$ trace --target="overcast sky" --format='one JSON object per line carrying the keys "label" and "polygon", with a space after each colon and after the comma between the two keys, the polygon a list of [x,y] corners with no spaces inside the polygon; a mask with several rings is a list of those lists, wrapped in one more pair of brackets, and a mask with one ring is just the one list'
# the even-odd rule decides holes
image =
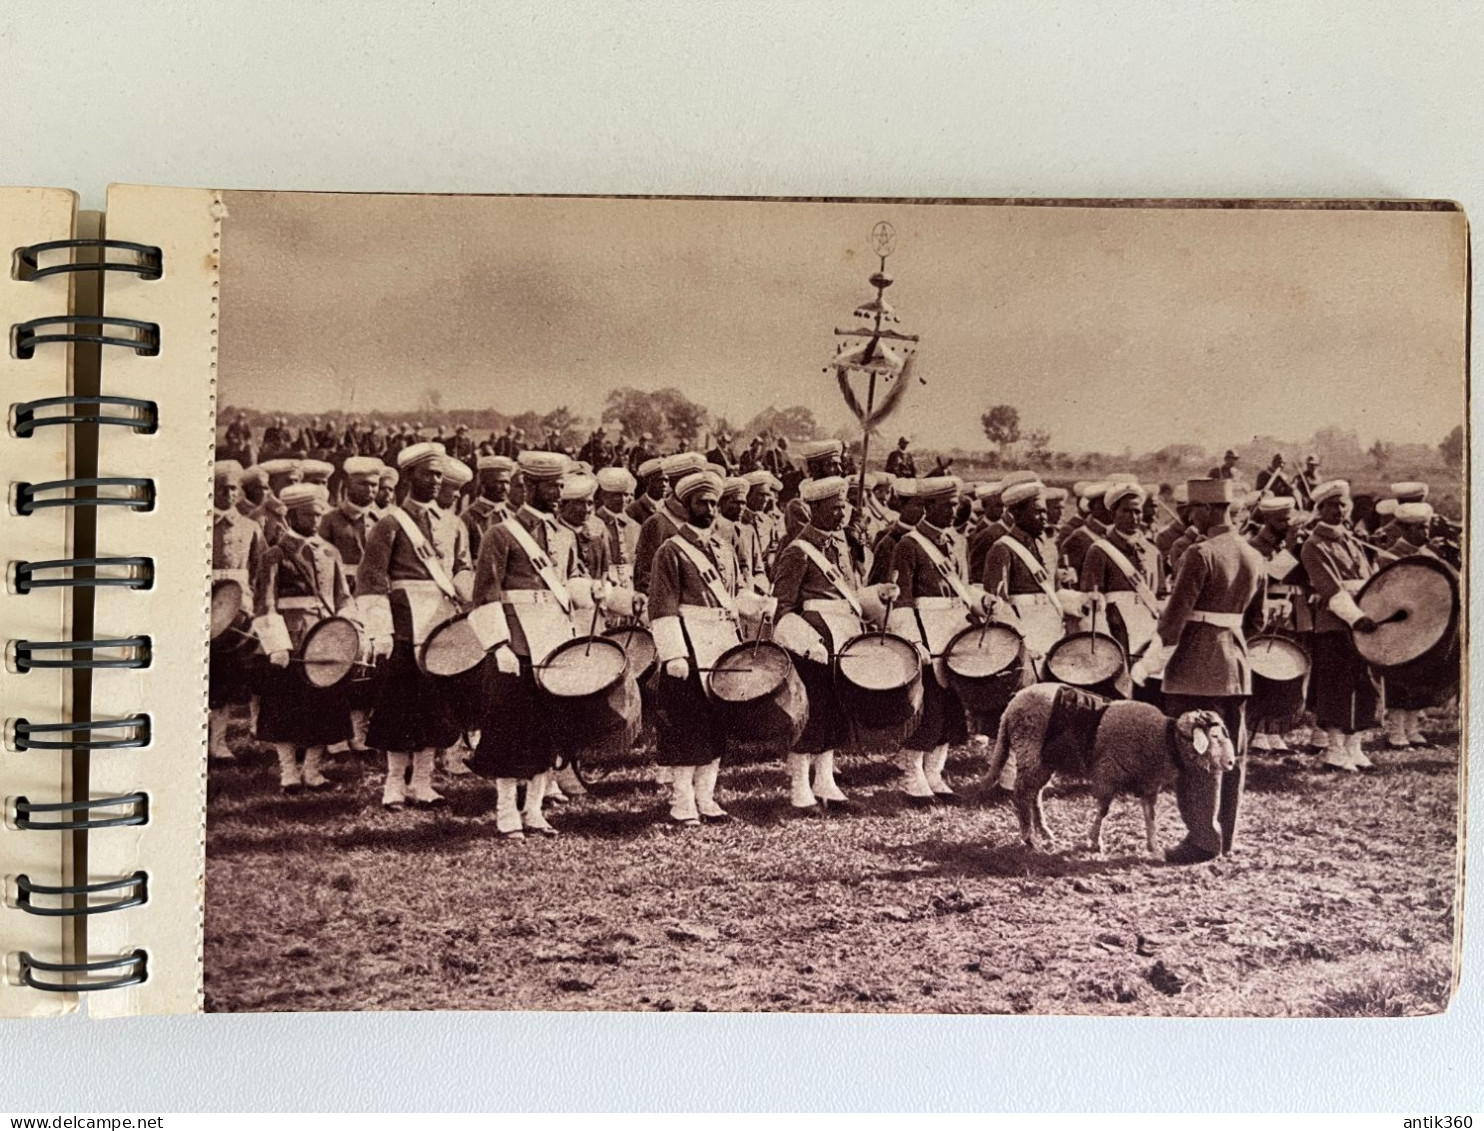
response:
{"label": "overcast sky", "polygon": [[1140,451],[1179,441],[1219,448],[1265,434],[1296,441],[1329,424],[1394,441],[1435,443],[1462,420],[1466,225],[1458,213],[541,199],[229,192],[223,240],[220,400],[283,411],[413,409],[426,388],[440,388],[444,406],[544,411],[559,404],[595,417],[609,388],[677,386],[738,425],[769,405],[807,404],[829,431],[852,420],[824,366],[855,305],[871,296],[869,230],[884,218],[898,230],[889,295],[907,330],[922,335],[916,385],[887,429],[936,446],[985,447],[978,414],[996,402],[1016,405],[1024,428],[1048,427],[1058,450]]}

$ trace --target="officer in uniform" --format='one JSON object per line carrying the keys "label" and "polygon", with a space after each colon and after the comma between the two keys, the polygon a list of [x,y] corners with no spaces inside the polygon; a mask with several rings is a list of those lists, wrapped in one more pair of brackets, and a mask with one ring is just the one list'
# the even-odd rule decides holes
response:
{"label": "officer in uniform", "polygon": [[275,746],[280,772],[280,788],[295,793],[301,786],[319,790],[333,784],[321,773],[325,747],[348,741],[352,734],[348,682],[329,688],[314,688],[291,665],[291,656],[302,647],[307,632],[323,618],[353,613],[352,595],[343,564],[335,548],[315,533],[322,512],[329,508],[323,486],[302,482],[285,488],[279,497],[285,508],[285,527],[266,555],[260,635],[269,664],[261,677],[260,702],[255,733],[258,740]]}
{"label": "officer in uniform", "polygon": [[1365,731],[1376,726],[1379,706],[1379,688],[1372,672],[1354,647],[1352,632],[1375,632],[1375,623],[1360,610],[1353,597],[1374,571],[1367,551],[1344,522],[1350,495],[1348,482],[1334,479],[1315,488],[1316,520],[1300,555],[1315,602],[1311,687],[1317,724],[1328,733],[1322,764],[1350,773],[1373,765],[1361,746]]}
{"label": "officer in uniform", "polygon": [[1193,709],[1208,709],[1221,716],[1237,753],[1234,769],[1218,776],[1182,767],[1177,782],[1177,801],[1188,835],[1165,854],[1168,862],[1179,864],[1199,863],[1233,850],[1246,768],[1245,704],[1252,688],[1246,649],[1247,632],[1261,623],[1264,605],[1264,574],[1262,557],[1235,534],[1229,523],[1234,489],[1230,480],[1198,479],[1187,482],[1192,523],[1204,537],[1182,557],[1169,599],[1158,623],[1158,640],[1135,666],[1134,678],[1139,683],[1163,661],[1163,689],[1167,713],[1173,718]]}
{"label": "officer in uniform", "polygon": [[713,530],[728,552],[734,576],[731,585],[734,592],[759,591],[756,582],[759,566],[756,555],[752,552],[752,543],[748,542],[748,556],[745,564],[742,557],[743,542],[740,531],[740,521],[749,485],[739,476],[724,477],[723,486]]}
{"label": "officer in uniform", "polygon": [[734,593],[728,592],[721,576],[724,548],[711,532],[723,485],[722,477],[704,469],[681,476],[674,485],[675,497],[685,509],[685,518],[675,532],[667,536],[652,558],[648,606],[660,669],[655,688],[657,754],[660,765],[672,767],[670,820],[683,826],[730,819],[714,797],[726,738],[710,707],[704,688],[704,672],[726,648],[741,642]]}
{"label": "officer in uniform", "polygon": [[374,655],[388,654],[384,677],[385,690],[373,712],[367,735],[368,745],[385,751],[387,767],[381,803],[388,809],[400,809],[407,802],[435,805],[443,800],[431,784],[437,751],[453,745],[462,731],[444,684],[423,672],[415,656],[431,630],[458,613],[471,584],[470,563],[459,555],[437,501],[447,460],[442,444],[421,441],[402,449],[397,457],[408,488],[403,504],[391,506],[370,533],[356,577],[357,601]]}
{"label": "officer in uniform", "polygon": [[508,518],[512,512],[509,502],[512,480],[517,466],[514,458],[496,454],[478,456],[477,461],[477,496],[460,517],[467,526],[471,555],[477,559],[483,534],[493,524]]}
{"label": "officer in uniform", "polygon": [[[239,586],[243,610],[250,616],[261,606],[264,575],[264,561],[268,548],[259,525],[238,510],[238,492],[243,470],[235,459],[215,462],[213,491],[212,570],[213,583],[230,580]],[[224,641],[222,646],[212,646],[209,669],[209,755],[212,760],[231,761],[235,757],[225,741],[230,705],[247,703],[251,700],[250,661],[237,649],[225,646],[235,641]]]}
{"label": "officer in uniform", "polygon": [[841,645],[865,630],[865,618],[880,621],[884,605],[895,602],[897,587],[889,583],[865,589],[845,542],[843,531],[848,483],[842,476],[804,482],[800,490],[810,509],[811,521],[778,555],[774,585],[778,619],[772,639],[789,650],[808,697],[809,717],[804,732],[787,757],[791,809],[796,815],[820,813],[820,803],[845,807],[850,803],[835,781],[835,752],[849,740],[849,726],[835,693],[832,663]]}

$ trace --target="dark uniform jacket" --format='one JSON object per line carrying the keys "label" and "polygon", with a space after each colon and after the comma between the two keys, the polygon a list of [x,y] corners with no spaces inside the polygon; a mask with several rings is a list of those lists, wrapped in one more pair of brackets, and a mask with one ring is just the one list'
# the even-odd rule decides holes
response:
{"label": "dark uniform jacket", "polygon": [[369,507],[356,514],[351,504],[343,502],[340,507],[323,515],[318,526],[318,535],[336,549],[345,565],[353,570],[360,562],[368,536],[378,520]]}
{"label": "dark uniform jacket", "polygon": [[212,569],[224,575],[230,572],[241,585],[245,611],[251,613],[262,608],[265,579],[264,560],[269,549],[261,529],[255,521],[232,509],[215,516],[213,523]]}
{"label": "dark uniform jacket", "polygon": [[[1079,588],[1083,591],[1096,591],[1104,593],[1134,591],[1136,587],[1123,571],[1095,542],[1085,555],[1079,578]],[[1107,542],[1122,553],[1134,567],[1139,577],[1151,591],[1158,591],[1162,575],[1158,552],[1148,538],[1139,532],[1127,537],[1114,527],[1104,537]]]}
{"label": "dark uniform jacket", "polygon": [[680,500],[670,495],[643,523],[635,549],[634,572],[634,585],[636,592],[647,593],[650,573],[655,555],[662,544],[687,524],[688,514]]}
{"label": "dark uniform jacket", "polygon": [[999,538],[1009,531],[1009,526],[1001,519],[995,519],[982,525],[968,536],[967,551],[968,577],[979,578],[983,576],[985,564],[990,549]]}
{"label": "dark uniform jacket", "polygon": [[503,521],[511,515],[511,509],[507,503],[497,503],[480,496],[474,500],[460,516],[467,528],[471,556],[477,560],[485,531],[495,523]]}
{"label": "dark uniform jacket", "polygon": [[[900,588],[899,607],[913,607],[918,598],[958,596],[957,591],[950,581],[941,574],[918,540],[903,534],[892,552],[892,579]],[[953,531],[938,529],[924,519],[915,529],[933,544],[961,582],[966,583],[963,563],[959,558],[957,541]]]}
{"label": "dark uniform jacket", "polygon": [[1007,533],[990,548],[985,560],[983,582],[986,592],[1005,597],[1046,592],[1047,586],[1040,581],[1016,552],[1004,543],[1008,539],[1013,539],[1029,550],[1032,557],[1042,564],[1049,584],[1054,588],[1058,562],[1058,555],[1054,543],[1046,537],[1034,538],[1027,532],[1012,525]]}
{"label": "dark uniform jacket", "polygon": [[837,587],[797,543],[806,542],[818,549],[826,560],[839,571],[850,591],[854,593],[861,588],[861,581],[842,532],[827,533],[809,525],[780,553],[774,572],[774,596],[778,602],[777,614],[780,618],[785,612],[800,612],[805,601],[818,599],[831,600],[844,599]]}
{"label": "dark uniform jacket", "polygon": [[1341,588],[1354,588],[1343,584],[1347,581],[1362,581],[1370,577],[1374,570],[1366,551],[1353,533],[1344,527],[1316,523],[1302,550],[1300,558],[1316,601],[1315,632],[1331,632],[1348,631],[1348,624],[1327,608],[1328,603]]}
{"label": "dark uniform jacket", "polygon": [[[485,533],[480,554],[475,569],[473,595],[476,605],[498,600],[506,590],[541,590],[549,587],[515,537],[501,524],[493,524]],[[576,543],[571,530],[559,522],[554,515],[546,516],[525,504],[515,513],[514,520],[527,530],[531,538],[552,561],[558,576],[563,579],[580,574]]]}
{"label": "dark uniform jacket", "polygon": [[1082,525],[1067,534],[1059,547],[1060,556],[1063,564],[1079,575],[1087,552],[1095,538],[1105,536],[1109,527],[1094,517],[1088,516]]}
{"label": "dark uniform jacket", "polygon": [[[264,614],[281,613],[295,649],[301,645],[307,629],[320,620],[338,614],[351,600],[350,585],[342,562],[334,547],[319,537],[304,537],[286,528],[277,544],[265,555]],[[313,602],[310,607],[302,607],[308,602],[296,599],[307,599]],[[285,607],[285,599],[291,599],[290,607]]]}

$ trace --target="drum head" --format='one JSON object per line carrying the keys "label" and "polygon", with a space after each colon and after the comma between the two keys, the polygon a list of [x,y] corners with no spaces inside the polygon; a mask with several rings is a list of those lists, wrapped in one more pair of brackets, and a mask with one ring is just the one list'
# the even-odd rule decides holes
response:
{"label": "drum head", "polygon": [[337,685],[348,675],[358,656],[360,648],[360,632],[353,623],[343,618],[337,617],[320,621],[309,630],[305,637],[300,656],[304,678],[314,687],[327,688]]}
{"label": "drum head", "polygon": [[1264,636],[1254,639],[1249,646],[1249,663],[1254,673],[1274,682],[1285,682],[1302,678],[1310,671],[1308,657],[1296,643],[1283,637]]}
{"label": "drum head", "polygon": [[627,668],[627,657],[621,645],[604,637],[588,637],[568,641],[553,651],[542,666],[536,669],[537,682],[547,693],[560,698],[581,698],[604,692],[622,678]]}
{"label": "drum head", "polygon": [[1126,661],[1123,651],[1114,639],[1101,633],[1078,633],[1065,637],[1054,646],[1046,658],[1046,669],[1054,680],[1076,687],[1093,687],[1115,678],[1125,671]]}
{"label": "drum head", "polygon": [[885,633],[869,633],[853,637],[841,649],[836,660],[840,677],[852,685],[867,691],[885,692],[907,687],[921,674],[921,658],[915,646],[903,638]]}
{"label": "drum head", "polygon": [[637,625],[607,630],[603,635],[619,644],[627,654],[630,672],[634,674],[636,679],[642,680],[654,667],[657,657],[657,653],[652,634],[647,630]]}
{"label": "drum head", "polygon": [[242,612],[243,591],[239,582],[229,579],[214,581],[211,594],[210,621],[210,638],[214,640],[232,626]]}
{"label": "drum head", "polygon": [[958,634],[950,644],[943,658],[946,666],[953,673],[967,679],[983,679],[999,674],[1019,662],[1023,652],[1023,637],[1011,626],[999,624],[988,624],[981,627],[972,627]]}
{"label": "drum head", "polygon": [[433,629],[421,649],[421,666],[427,674],[439,677],[455,677],[466,673],[480,664],[487,654],[474,627],[469,622],[466,614],[451,619]]}
{"label": "drum head", "polygon": [[1457,590],[1453,579],[1442,565],[1423,558],[1409,558],[1387,565],[1368,581],[1357,598],[1357,605],[1379,626],[1374,633],[1354,633],[1353,638],[1357,650],[1366,661],[1380,667],[1393,667],[1416,660],[1444,641],[1457,626]]}
{"label": "drum head", "polygon": [[761,641],[734,646],[719,656],[709,676],[708,685],[713,696],[719,700],[734,704],[752,703],[767,697],[786,682],[792,672],[792,663],[786,651],[772,642]]}

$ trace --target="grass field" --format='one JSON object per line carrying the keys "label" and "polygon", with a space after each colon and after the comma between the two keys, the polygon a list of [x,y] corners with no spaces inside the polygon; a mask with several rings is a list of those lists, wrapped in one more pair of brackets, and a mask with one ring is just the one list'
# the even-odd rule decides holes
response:
{"label": "grass field", "polygon": [[[344,754],[332,771],[338,788],[324,795],[281,797],[269,754],[237,734],[238,764],[210,771],[205,976],[208,1010],[526,1009],[854,1011],[1336,1016],[1426,1014],[1445,1008],[1452,979],[1460,765],[1453,727],[1429,749],[1378,753],[1370,774],[1332,774],[1302,755],[1252,755],[1238,853],[1213,864],[1175,869],[1145,855],[1141,812],[1132,797],[1114,802],[1101,859],[1071,850],[1043,857],[1020,846],[1011,807],[982,786],[983,753],[960,751],[949,767],[964,803],[921,810],[903,807],[890,764],[862,759],[844,763],[859,813],[808,820],[787,818],[782,768],[750,767],[723,772],[721,798],[738,820],[730,826],[675,831],[662,824],[666,803],[639,760],[613,768],[588,798],[551,808],[559,839],[503,843],[493,835],[493,785],[474,777],[440,781],[448,807],[391,814],[380,811],[378,766]],[[1064,846],[1081,842],[1092,800],[1076,784],[1052,784],[1047,818]],[[1160,803],[1161,838],[1172,845],[1183,831],[1169,794]]]}

